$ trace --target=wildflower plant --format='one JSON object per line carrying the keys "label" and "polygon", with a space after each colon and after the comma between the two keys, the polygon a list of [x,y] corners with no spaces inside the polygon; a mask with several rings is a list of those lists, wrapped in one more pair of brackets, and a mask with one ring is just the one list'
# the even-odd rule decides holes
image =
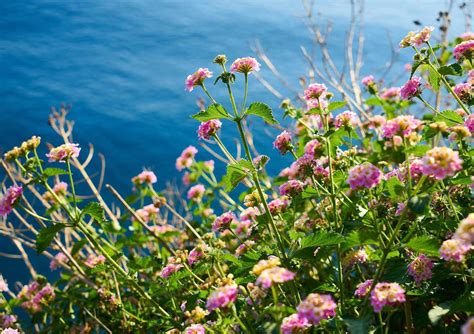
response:
{"label": "wildflower plant", "polygon": [[[294,160],[275,177],[268,174],[265,167],[272,162],[253,145],[248,121],[258,119],[275,127],[279,123],[274,111],[265,103],[255,102],[248,85],[261,66],[253,57],[238,58],[227,69],[227,57],[220,55],[214,59],[215,69],[201,68],[186,78],[185,90],[202,92],[208,98],[203,109],[192,116],[197,123],[197,139],[214,146],[218,161],[201,161],[199,149],[188,145],[176,159],[176,169],[183,173],[184,194],[157,188],[159,175],[145,169],[130,180],[131,195],[125,198],[111,185],[106,186],[117,202],[110,204],[85,170],[93,155],[71,139],[72,125],[66,118],[67,111],[55,112],[49,121],[65,143],[40,154],[44,147],[36,136],[6,153],[1,163],[8,177],[0,201],[3,235],[14,225],[29,228],[31,235],[22,232],[14,237],[51,259],[50,269],[61,274],[56,281],[37,274],[32,267],[33,278],[17,290],[0,276],[0,325],[5,333],[35,329],[45,332],[89,332],[98,327],[101,332],[232,333],[276,333],[458,332],[472,329],[473,298],[472,281],[473,218],[472,79],[472,46],[469,40],[447,47],[430,45],[431,27],[409,33],[399,45],[415,55],[405,86],[384,88],[375,76],[364,77],[363,114],[343,101],[323,83],[310,83],[301,92],[302,105],[286,100],[282,104],[284,115],[291,119],[291,128],[281,130],[267,146]],[[231,127],[236,127],[244,156],[235,155],[224,134]],[[215,100],[211,90],[223,89],[228,95],[228,101]],[[445,102],[430,105],[430,90]],[[242,83],[244,96],[239,101],[233,92]],[[83,179],[92,195],[87,197],[78,180]],[[18,310],[23,309],[30,318],[21,321]],[[215,78],[213,89],[208,88],[211,76]],[[408,114],[417,106],[423,113]]]}

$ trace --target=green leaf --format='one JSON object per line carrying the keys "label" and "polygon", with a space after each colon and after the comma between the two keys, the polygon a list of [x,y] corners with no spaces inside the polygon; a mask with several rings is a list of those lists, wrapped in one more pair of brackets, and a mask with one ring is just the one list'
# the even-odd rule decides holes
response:
{"label": "green leaf", "polygon": [[390,197],[392,200],[396,200],[402,195],[405,188],[404,187],[403,183],[399,180],[397,176],[392,176],[386,183],[387,190],[389,191]]}
{"label": "green leaf", "polygon": [[199,121],[203,122],[215,119],[221,119],[223,118],[228,119],[232,119],[232,118],[227,112],[223,106],[219,104],[211,104],[207,109],[196,114],[191,117]]}
{"label": "green leaf", "polygon": [[339,109],[343,107],[348,103],[344,101],[336,101],[334,102],[329,103],[328,107],[328,111],[331,111]]}
{"label": "green leaf", "polygon": [[302,239],[301,244],[301,248],[314,247],[334,245],[341,243],[344,239],[344,237],[337,233],[324,231],[318,231],[311,234]]}
{"label": "green leaf", "polygon": [[39,254],[46,250],[49,246],[58,232],[62,230],[67,225],[58,223],[44,228],[40,230],[37,236],[36,243],[36,247],[38,255]]}
{"label": "green leaf", "polygon": [[355,319],[345,318],[344,321],[346,324],[350,333],[355,334],[365,334],[369,332],[370,321],[371,317],[369,316],[365,316],[359,319]]}
{"label": "green leaf", "polygon": [[259,102],[255,102],[255,103],[250,104],[249,108],[246,110],[245,114],[251,115],[255,115],[262,118],[264,121],[270,124],[278,124],[278,122],[274,117],[272,111],[272,110],[269,106],[263,103]]}
{"label": "green leaf", "polygon": [[105,272],[107,271],[107,265],[105,264],[97,264],[96,266],[91,269],[91,273],[93,274]]}
{"label": "green leaf", "polygon": [[372,97],[365,100],[365,104],[367,104],[369,106],[381,106],[382,104],[382,102],[376,97]]}
{"label": "green leaf", "polygon": [[438,257],[439,255],[439,251],[440,245],[439,241],[435,239],[428,236],[418,236],[413,238],[405,245],[409,248],[420,253],[423,253],[429,256],[434,256]]}
{"label": "green leaf", "polygon": [[305,188],[302,194],[302,198],[304,199],[316,197],[318,196],[318,192],[314,187],[310,186],[309,186]]}
{"label": "green leaf", "polygon": [[47,176],[45,177],[50,177],[58,175],[62,175],[67,174],[67,171],[63,169],[59,168],[46,168],[45,170],[44,168],[43,175]]}
{"label": "green leaf", "polygon": [[78,240],[80,241],[75,242],[71,250],[71,256],[73,256],[78,253],[87,242],[87,239],[83,238],[85,239]]}
{"label": "green leaf", "polygon": [[435,306],[428,312],[428,316],[432,324],[435,325],[440,321],[443,316],[449,313],[449,311],[450,303],[444,303]]}
{"label": "green leaf", "polygon": [[421,157],[429,150],[432,148],[430,146],[424,145],[419,144],[408,148],[407,152],[416,156]]}
{"label": "green leaf", "polygon": [[224,182],[225,190],[226,192],[233,190],[241,181],[247,177],[252,169],[252,163],[247,160],[243,159],[236,163],[232,163],[227,166],[227,171],[222,180]]}
{"label": "green leaf", "polygon": [[418,196],[415,196],[409,199],[408,203],[408,207],[412,212],[417,214],[421,214],[425,213],[428,209],[431,198],[429,195],[426,194]]}
{"label": "green leaf", "polygon": [[441,75],[445,75],[462,76],[463,74],[463,69],[461,65],[457,63],[456,63],[448,65],[444,66],[443,66],[438,69],[438,71]]}
{"label": "green leaf", "polygon": [[95,202],[90,202],[82,211],[81,215],[84,216],[84,215],[88,215],[93,218],[99,222],[103,222],[106,221],[103,208],[102,207],[99,203]]}
{"label": "green leaf", "polygon": [[427,67],[427,68],[429,72],[428,81],[431,86],[436,93],[439,89],[440,85],[440,76],[438,72],[432,68],[431,67]]}
{"label": "green leaf", "polygon": [[446,110],[442,112],[437,114],[432,119],[436,122],[445,122],[448,126],[452,126],[456,125],[463,124],[463,120],[461,116],[459,114],[452,110]]}

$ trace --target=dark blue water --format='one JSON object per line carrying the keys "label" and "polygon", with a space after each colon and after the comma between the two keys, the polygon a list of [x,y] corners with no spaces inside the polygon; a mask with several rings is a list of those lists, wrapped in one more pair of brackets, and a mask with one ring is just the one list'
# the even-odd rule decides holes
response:
{"label": "dark blue water", "polygon": [[[298,77],[304,74],[307,68],[300,51],[300,45],[311,46],[308,31],[302,20],[303,7],[298,0],[236,1],[231,0],[199,1],[153,0],[129,1],[50,1],[38,0],[4,1],[0,5],[0,153],[35,134],[56,145],[60,142],[46,123],[50,107],[64,103],[73,105],[69,118],[76,121],[75,140],[85,148],[89,142],[107,157],[106,181],[125,193],[130,187],[130,178],[146,167],[156,171],[161,187],[168,180],[181,177],[174,169],[174,160],[185,146],[197,143],[196,132],[197,122],[188,117],[197,111],[196,100],[202,94],[198,91],[191,94],[184,91],[184,78],[198,67],[211,67],[215,54],[226,53],[230,60],[242,56],[252,55],[251,47],[258,39],[290,83],[297,87]],[[396,44],[406,31],[416,28],[411,21],[419,20],[424,24],[434,24],[437,13],[444,5],[444,1],[420,1],[404,0],[395,2],[371,0],[366,2],[366,41],[364,74],[377,73],[389,58],[387,31]],[[337,63],[343,62],[345,32],[349,22],[349,1],[320,1],[319,11],[332,20],[334,31],[328,45],[335,51]],[[271,147],[271,141],[257,122],[253,128],[257,131],[256,146],[261,152],[272,155],[270,170],[275,172],[288,161],[277,158]],[[21,261],[0,259],[0,271],[11,280],[27,278]],[[264,100],[276,109],[280,102],[266,91],[257,81],[252,80],[249,101]],[[462,32],[463,24],[459,11],[455,11],[454,33]],[[264,68],[261,72],[290,98],[290,93],[269,76],[269,71]],[[399,69],[409,58],[409,51],[402,53],[398,62]],[[10,244],[1,239],[0,251],[14,251]],[[225,90],[210,88],[215,97],[222,98]],[[236,131],[229,131],[223,136],[230,143]],[[46,271],[46,264],[38,263],[39,268]],[[204,152],[197,157],[210,158]]]}

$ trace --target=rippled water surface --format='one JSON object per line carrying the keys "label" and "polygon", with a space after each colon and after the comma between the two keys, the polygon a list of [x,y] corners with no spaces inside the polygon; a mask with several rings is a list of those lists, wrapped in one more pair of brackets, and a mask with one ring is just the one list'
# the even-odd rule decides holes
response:
{"label": "rippled water surface", "polygon": [[[308,31],[302,19],[303,7],[298,0],[188,1],[145,0],[127,1],[61,1],[26,0],[22,1],[0,1],[0,153],[34,134],[54,144],[60,143],[46,123],[50,107],[64,103],[73,105],[70,117],[76,121],[75,140],[83,146],[93,142],[97,151],[104,153],[107,159],[107,182],[114,184],[123,192],[128,191],[131,177],[145,167],[155,169],[162,186],[165,180],[180,177],[174,168],[174,159],[186,145],[196,144],[196,123],[188,115],[197,111],[196,100],[202,93],[187,94],[183,89],[185,76],[199,67],[212,67],[211,61],[217,53],[226,53],[230,59],[252,54],[251,47],[258,40],[290,83],[297,86],[299,75],[305,74],[306,66],[300,51],[300,45],[310,46]],[[438,10],[443,8],[445,1],[373,1],[366,1],[366,56],[364,74],[380,71],[388,57],[388,35],[396,42],[410,29],[414,29],[413,20],[419,20],[424,24],[434,24]],[[336,53],[336,61],[343,61],[343,46],[349,15],[349,1],[319,1],[318,9],[324,17],[332,19],[334,31],[329,44]],[[251,84],[249,101],[264,100],[276,109],[279,102],[254,80]],[[257,132],[256,145],[263,152],[275,156],[269,138],[259,126],[254,126]],[[1,259],[0,272],[12,279],[20,278],[16,269],[20,262]],[[276,171],[288,161],[272,159],[271,170]],[[459,33],[464,26],[457,11],[454,30]],[[11,246],[1,240],[0,251],[12,251]],[[408,50],[399,58],[398,67],[408,60]],[[216,97],[224,96],[215,90]],[[236,134],[230,131],[227,139]]]}

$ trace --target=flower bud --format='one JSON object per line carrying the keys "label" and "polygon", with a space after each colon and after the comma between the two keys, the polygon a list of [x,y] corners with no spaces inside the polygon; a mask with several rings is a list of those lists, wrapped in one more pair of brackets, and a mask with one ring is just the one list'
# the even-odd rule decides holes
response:
{"label": "flower bud", "polygon": [[218,55],[214,58],[213,62],[220,65],[223,65],[227,63],[227,59],[226,55],[220,54],[222,55]]}

